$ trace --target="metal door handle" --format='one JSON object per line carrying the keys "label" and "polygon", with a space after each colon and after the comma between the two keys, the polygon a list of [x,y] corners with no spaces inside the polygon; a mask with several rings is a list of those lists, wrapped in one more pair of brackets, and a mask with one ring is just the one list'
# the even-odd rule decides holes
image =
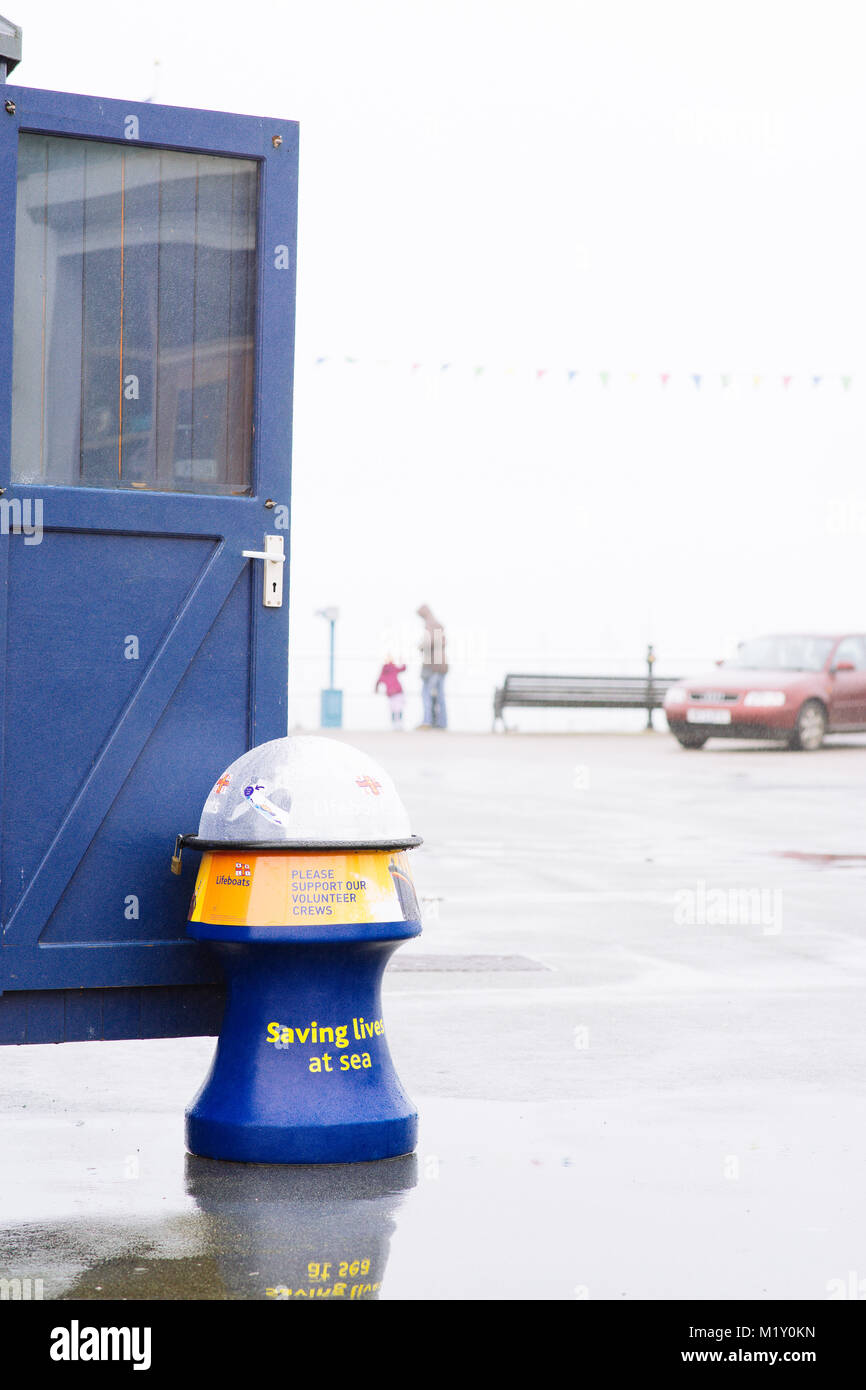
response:
{"label": "metal door handle", "polygon": [[267,533],[264,537],[264,550],[259,552],[245,550],[241,552],[244,558],[263,560],[263,605],[267,607],[281,607],[283,599],[283,567],[285,563],[284,537]]}

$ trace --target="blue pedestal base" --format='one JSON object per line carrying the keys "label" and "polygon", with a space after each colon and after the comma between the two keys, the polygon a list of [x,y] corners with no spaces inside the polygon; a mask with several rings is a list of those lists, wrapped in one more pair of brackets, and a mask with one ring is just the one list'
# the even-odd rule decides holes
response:
{"label": "blue pedestal base", "polygon": [[186,1128],[187,1146],[191,1153],[206,1157],[267,1164],[323,1164],[355,1162],[411,1155],[417,1143],[417,1116],[354,1125],[270,1127],[234,1124],[212,1120],[193,1111],[188,1112]]}
{"label": "blue pedestal base", "polygon": [[210,1075],[187,1113],[186,1135],[189,1151],[200,1156],[245,1162],[294,1164],[360,1162],[412,1153],[417,1140],[417,1114],[398,1081],[388,1050],[381,1013],[381,980],[385,965],[400,940],[366,940],[315,945],[214,942],[229,981],[226,1011]]}

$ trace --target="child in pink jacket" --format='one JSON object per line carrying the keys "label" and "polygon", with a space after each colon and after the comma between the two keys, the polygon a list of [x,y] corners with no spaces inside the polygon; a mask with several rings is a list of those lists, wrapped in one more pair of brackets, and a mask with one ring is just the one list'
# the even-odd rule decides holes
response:
{"label": "child in pink jacket", "polygon": [[392,727],[401,729],[404,703],[404,693],[398,675],[406,670],[406,665],[396,666],[389,654],[376,682],[375,690],[378,694],[379,687],[384,685],[390,708]]}

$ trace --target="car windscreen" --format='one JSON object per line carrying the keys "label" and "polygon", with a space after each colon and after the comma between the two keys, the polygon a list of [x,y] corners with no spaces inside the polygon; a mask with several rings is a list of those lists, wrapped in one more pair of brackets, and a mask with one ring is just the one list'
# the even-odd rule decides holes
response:
{"label": "car windscreen", "polygon": [[796,671],[818,671],[824,667],[834,644],[833,639],[800,635],[760,637],[740,644],[735,655],[722,664],[726,667],[745,669],[766,669]]}

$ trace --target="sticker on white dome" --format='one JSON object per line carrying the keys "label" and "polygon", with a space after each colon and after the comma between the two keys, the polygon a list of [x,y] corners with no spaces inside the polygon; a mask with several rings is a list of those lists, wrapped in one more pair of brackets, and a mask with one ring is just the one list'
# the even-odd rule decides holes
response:
{"label": "sticker on white dome", "polygon": [[287,812],[276,806],[267,796],[267,789],[263,783],[248,784],[244,789],[244,796],[258,813],[276,825],[282,827],[287,824]]}
{"label": "sticker on white dome", "polygon": [[366,773],[365,775],[356,779],[356,785],[362,789],[370,791],[374,796],[378,796],[382,791],[382,784]]}

